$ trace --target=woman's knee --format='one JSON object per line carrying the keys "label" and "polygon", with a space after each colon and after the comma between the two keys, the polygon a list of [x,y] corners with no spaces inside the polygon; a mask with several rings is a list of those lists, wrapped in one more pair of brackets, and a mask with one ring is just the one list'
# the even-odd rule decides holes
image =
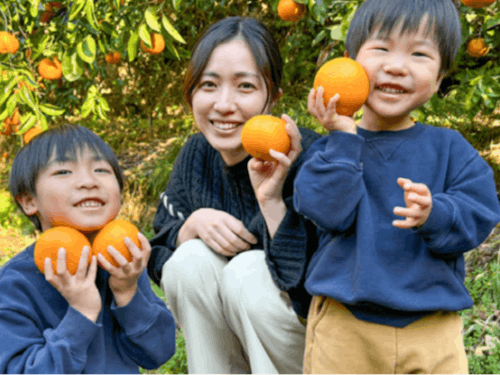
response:
{"label": "woman's knee", "polygon": [[201,285],[207,277],[209,277],[210,269],[215,271],[220,265],[213,263],[218,263],[222,261],[204,242],[198,239],[194,239],[181,244],[173,253],[173,254],[164,265],[162,271],[162,279],[161,281],[162,287],[166,292],[169,287],[179,283],[187,286],[192,285]]}

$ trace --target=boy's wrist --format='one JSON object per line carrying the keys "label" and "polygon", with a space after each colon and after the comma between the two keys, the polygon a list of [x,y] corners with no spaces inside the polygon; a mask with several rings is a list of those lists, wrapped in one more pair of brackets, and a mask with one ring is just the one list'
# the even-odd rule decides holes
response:
{"label": "boy's wrist", "polygon": [[131,287],[126,289],[116,290],[111,289],[112,292],[115,300],[116,305],[120,307],[126,306],[133,298],[137,290],[137,283],[134,283]]}

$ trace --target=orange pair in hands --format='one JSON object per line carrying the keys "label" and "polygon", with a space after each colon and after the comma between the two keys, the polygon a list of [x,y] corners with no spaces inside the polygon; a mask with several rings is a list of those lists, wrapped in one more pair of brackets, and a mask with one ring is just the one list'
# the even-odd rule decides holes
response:
{"label": "orange pair in hands", "polygon": [[44,274],[44,262],[48,256],[52,261],[52,268],[57,275],[57,256],[59,248],[63,247],[66,251],[66,262],[68,271],[73,275],[76,273],[82,250],[85,245],[91,248],[88,259],[88,263],[90,263],[92,256],[101,253],[109,262],[115,266],[120,266],[108,252],[106,248],[110,245],[120,252],[129,262],[132,260],[132,255],[124,243],[124,238],[128,236],[140,249],[141,245],[137,237],[139,230],[132,224],[124,220],[113,220],[106,224],[98,233],[91,245],[88,239],[79,231],[73,228],[65,226],[59,226],[51,228],[43,233],[36,243],[34,251],[34,257],[35,263],[39,270]]}

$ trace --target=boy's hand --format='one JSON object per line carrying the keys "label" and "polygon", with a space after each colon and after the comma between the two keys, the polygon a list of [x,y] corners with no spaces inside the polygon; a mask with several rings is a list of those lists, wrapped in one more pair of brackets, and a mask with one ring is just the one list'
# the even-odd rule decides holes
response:
{"label": "boy's hand", "polygon": [[330,99],[327,107],[325,108],[323,96],[324,94],[324,88],[320,85],[317,90],[311,89],[311,90],[308,96],[308,111],[319,120],[322,125],[329,131],[334,131],[334,130],[347,132],[356,134],[357,133],[355,120],[352,117],[344,116],[337,114],[336,109],[336,105],[340,97],[338,93]]}
{"label": "boy's hand", "polygon": [[109,284],[111,290],[114,296],[117,306],[124,306],[128,304],[135,294],[137,287],[137,282],[140,276],[146,268],[151,252],[151,247],[148,240],[142,233],[138,233],[138,238],[141,245],[141,250],[136,245],[130,238],[126,237],[124,243],[132,255],[132,259],[129,263],[124,256],[112,246],[108,246],[107,250],[119,265],[119,267],[115,267],[109,262],[105,258],[102,254],[98,254],[98,259],[101,267],[110,273]]}
{"label": "boy's hand", "polygon": [[102,307],[101,297],[95,283],[97,271],[97,260],[94,255],[88,267],[87,261],[90,250],[89,246],[84,246],[75,275],[71,275],[67,269],[66,260],[66,252],[64,248],[60,248],[58,252],[57,267],[58,276],[54,272],[50,258],[46,258],[44,263],[46,280],[55,288],[56,288],[72,307],[90,320],[96,322]]}
{"label": "boy's hand", "polygon": [[404,190],[404,197],[407,208],[399,207],[394,208],[394,214],[405,217],[405,220],[393,220],[393,226],[404,229],[422,226],[428,218],[432,208],[432,196],[430,190],[425,184],[417,183],[413,183],[411,180],[403,178],[398,178],[397,182]]}

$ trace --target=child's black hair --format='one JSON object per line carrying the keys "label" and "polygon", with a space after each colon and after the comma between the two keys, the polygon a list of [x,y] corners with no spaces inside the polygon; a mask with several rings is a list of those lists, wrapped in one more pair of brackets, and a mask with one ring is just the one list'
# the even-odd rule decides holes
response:
{"label": "child's black hair", "polygon": [[[104,140],[88,129],[80,125],[70,124],[47,130],[36,136],[18,152],[14,160],[10,174],[9,183],[10,192],[19,207],[23,210],[16,197],[24,195],[36,196],[36,185],[38,177],[45,169],[53,157],[59,162],[64,162],[70,160],[76,160],[79,154],[87,148],[99,158],[108,162],[111,166],[119,183],[120,191],[123,189],[124,179],[116,154]],[[28,217],[38,230],[42,230],[40,222],[36,214]]]}
{"label": "child's black hair", "polygon": [[372,34],[377,28],[381,37],[388,37],[392,30],[402,22],[401,34],[408,32],[416,32],[422,19],[427,16],[427,32],[432,33],[440,51],[441,61],[440,73],[444,75],[452,69],[461,41],[461,25],[457,9],[452,0],[366,0],[357,10],[350,24],[345,44],[345,48],[351,58],[355,59],[361,46]]}

